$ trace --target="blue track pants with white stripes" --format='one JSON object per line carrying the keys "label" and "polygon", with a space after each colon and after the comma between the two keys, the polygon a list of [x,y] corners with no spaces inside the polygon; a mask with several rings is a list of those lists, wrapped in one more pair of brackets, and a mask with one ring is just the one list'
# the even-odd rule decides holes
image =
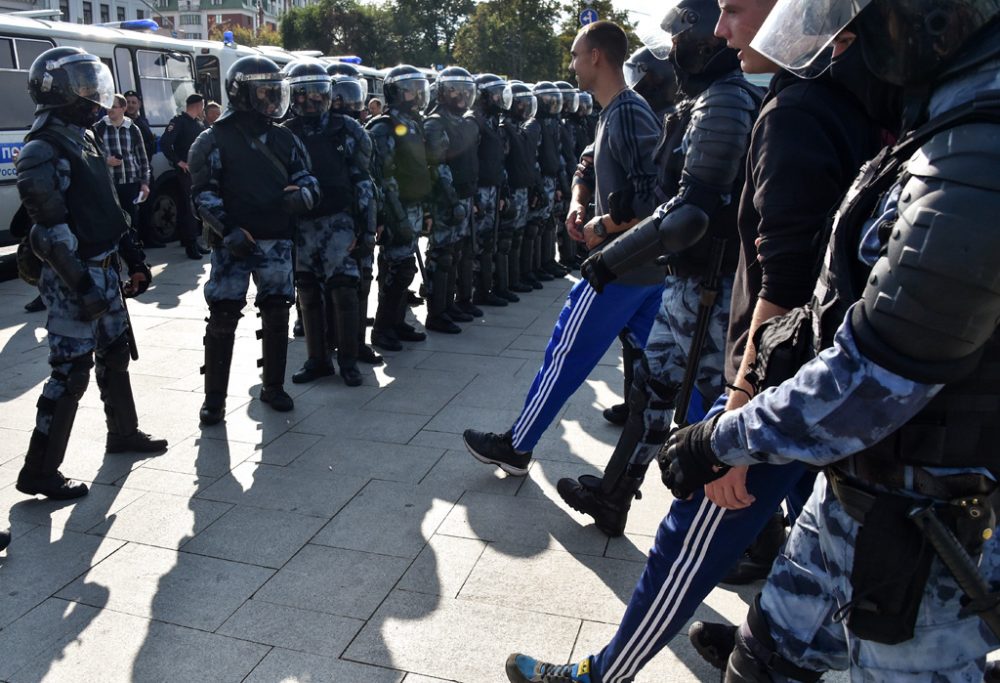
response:
{"label": "blue track pants with white stripes", "polygon": [[[790,507],[798,511],[809,497],[815,476],[798,462],[781,466],[761,465],[750,467],[746,486],[756,501],[744,510],[731,511],[715,506],[701,491],[686,501],[675,500],[659,527],[643,573],[634,591],[616,635],[600,653],[591,657],[591,679],[597,683],[628,683],[650,659],[669,643],[711,591],[733,566],[787,496]],[[660,485],[654,469],[646,481],[647,486]]]}
{"label": "blue track pants with white stripes", "polygon": [[620,330],[626,328],[631,332],[636,346],[643,349],[660,304],[664,285],[636,286],[609,284],[599,295],[584,279],[573,286],[557,321],[545,353],[543,362],[528,393],[524,407],[513,427],[513,447],[522,453],[533,450],[542,435],[562,408],[565,402],[581,385],[615,340]]}

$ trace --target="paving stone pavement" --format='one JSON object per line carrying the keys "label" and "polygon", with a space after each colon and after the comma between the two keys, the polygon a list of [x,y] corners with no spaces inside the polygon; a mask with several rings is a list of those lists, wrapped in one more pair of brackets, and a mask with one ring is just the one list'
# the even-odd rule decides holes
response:
{"label": "paving stone pavement", "polygon": [[[9,518],[15,540],[0,558],[0,681],[279,681],[503,683],[506,654],[519,650],[560,662],[581,657],[606,643],[623,611],[670,495],[652,481],[635,508],[625,537],[610,541],[562,503],[554,489],[558,477],[600,470],[619,435],[598,413],[621,396],[621,358],[613,347],[546,433],[527,478],[511,478],[472,460],[459,435],[467,426],[505,430],[516,415],[572,280],[555,281],[506,308],[491,310],[457,336],[436,335],[388,358],[383,368],[363,366],[364,386],[347,389],[338,378],[287,387],[297,401],[294,413],[275,414],[259,402],[257,320],[249,306],[240,324],[225,424],[199,429],[201,341],[207,311],[201,291],[209,269],[172,247],[153,252],[155,285],[130,307],[141,356],[131,367],[142,429],[172,441],[168,453],[148,458],[103,454],[103,416],[93,382],[81,408],[63,471],[93,485],[89,497],[72,504],[27,499],[12,487],[34,421],[34,405],[48,372],[42,315],[22,312],[33,291],[18,280],[0,284],[0,529]],[[717,680],[681,636],[636,679],[640,683]],[[715,590],[699,612],[699,616],[740,621],[753,591]],[[290,342],[288,375],[304,361],[304,343]]]}

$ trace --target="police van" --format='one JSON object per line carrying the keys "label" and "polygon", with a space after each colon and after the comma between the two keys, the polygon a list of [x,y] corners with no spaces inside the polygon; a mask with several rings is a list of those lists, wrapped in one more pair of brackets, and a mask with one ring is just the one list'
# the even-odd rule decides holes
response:
{"label": "police van", "polygon": [[[129,30],[129,24],[141,29],[156,26],[153,22],[124,22],[121,28],[77,24],[14,14],[0,14],[0,111],[0,257],[9,257],[15,250],[9,228],[13,216],[19,205],[13,159],[33,121],[34,106],[27,93],[27,72],[35,57],[51,47],[60,46],[79,47],[99,57],[112,71],[117,92],[136,91],[143,97],[143,110],[155,134],[160,136],[171,118],[184,108],[186,98],[196,91],[194,51],[190,41],[182,41],[141,30]],[[153,181],[144,216],[163,238],[173,234],[176,213],[175,174],[161,153],[157,153],[152,161]]]}

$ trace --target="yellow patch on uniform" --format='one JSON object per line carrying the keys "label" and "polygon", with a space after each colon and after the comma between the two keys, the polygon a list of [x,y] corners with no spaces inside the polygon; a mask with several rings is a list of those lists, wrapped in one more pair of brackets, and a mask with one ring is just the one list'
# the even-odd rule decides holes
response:
{"label": "yellow patch on uniform", "polygon": [[406,136],[408,132],[408,128],[402,124],[398,124],[394,130],[396,136],[402,137]]}
{"label": "yellow patch on uniform", "polygon": [[982,535],[983,539],[985,540],[989,540],[992,538],[993,534],[993,530],[989,528],[983,530]]}
{"label": "yellow patch on uniform", "polygon": [[582,675],[590,673],[590,666],[589,658],[585,658],[578,666],[577,675]]}

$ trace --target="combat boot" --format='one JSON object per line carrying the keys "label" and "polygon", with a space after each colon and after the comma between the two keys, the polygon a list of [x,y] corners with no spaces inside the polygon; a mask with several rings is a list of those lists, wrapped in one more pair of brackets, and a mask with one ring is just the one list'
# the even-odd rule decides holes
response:
{"label": "combat boot", "polygon": [[357,366],[358,356],[358,342],[359,336],[358,329],[360,322],[358,312],[358,303],[356,287],[334,287],[328,290],[328,305],[335,311],[337,324],[338,344],[337,359],[342,379],[347,386],[361,386],[363,379]]}
{"label": "combat boot", "polygon": [[736,646],[737,627],[729,624],[696,621],[690,627],[688,633],[689,639],[695,649],[701,657],[713,667],[721,671],[725,671],[730,656]]}
{"label": "combat boot", "polygon": [[314,281],[299,283],[299,316],[305,331],[307,358],[302,368],[292,375],[292,382],[296,384],[308,383],[320,378],[334,375],[335,371],[329,360],[329,350],[327,346],[327,319],[320,284]]}
{"label": "combat boot", "polygon": [[258,335],[262,343],[262,357],[260,363],[262,370],[262,386],[260,400],[278,412],[288,412],[294,409],[294,401],[283,389],[286,367],[288,343],[288,306],[285,301],[276,298],[260,303],[260,313],[262,325]]}
{"label": "combat boot", "polygon": [[11,540],[11,533],[8,531],[0,532],[0,551],[4,550],[9,544]]}
{"label": "combat boot", "polygon": [[737,563],[723,579],[720,583],[731,585],[743,585],[766,579],[775,560],[786,540],[785,522],[783,513],[779,511],[772,516],[751,545],[741,557]]}
{"label": "combat boot", "polygon": [[148,434],[138,429],[138,419],[128,369],[130,358],[130,346],[124,333],[108,347],[97,352],[96,357],[96,378],[104,408],[108,432],[106,442],[106,453],[156,453],[166,451],[168,444],[166,440],[153,438]]}
{"label": "combat boot", "polygon": [[378,366],[383,364],[383,357],[375,352],[366,342],[366,328],[375,322],[368,317],[370,288],[372,280],[362,277],[357,294],[358,302],[358,360],[365,363]]}
{"label": "combat boot", "polygon": [[26,495],[41,495],[52,500],[69,500],[81,497],[87,494],[89,489],[86,484],[69,480],[58,469],[62,463],[76,411],[77,401],[65,395],[56,401],[52,412],[49,433],[45,435],[36,428],[32,433],[23,466],[18,475],[15,488]]}
{"label": "combat boot", "polygon": [[633,498],[641,498],[640,487],[643,479],[626,475],[620,476],[608,492],[603,490],[601,479],[592,475],[584,475],[577,479],[561,478],[557,484],[557,490],[562,499],[575,510],[592,517],[598,529],[610,537],[618,537],[623,535]]}
{"label": "combat boot", "polygon": [[[508,305],[508,300],[494,291],[494,274],[500,272],[494,270],[493,253],[483,253],[479,261],[480,268],[476,280],[472,303],[478,306],[491,306],[502,307]],[[504,262],[504,279],[506,279],[506,262]],[[498,260],[501,255],[497,254]]]}
{"label": "combat boot", "polygon": [[205,378],[204,382],[205,398],[199,414],[201,422],[206,425],[216,425],[224,419],[227,391],[236,330],[241,314],[242,302],[216,302],[210,305],[210,314],[204,339],[205,355],[205,363],[201,370]]}

